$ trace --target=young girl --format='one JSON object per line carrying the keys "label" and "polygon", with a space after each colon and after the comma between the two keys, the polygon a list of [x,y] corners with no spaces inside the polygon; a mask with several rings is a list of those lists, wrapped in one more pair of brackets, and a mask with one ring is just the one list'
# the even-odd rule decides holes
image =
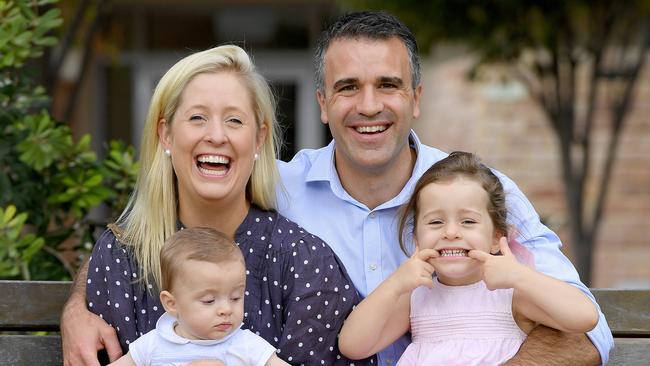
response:
{"label": "young girl", "polygon": [[412,335],[412,343],[399,360],[398,365],[498,365],[514,356],[527,335],[538,323],[566,332],[584,333],[594,328],[599,318],[595,305],[577,288],[538,272],[518,262],[510,250],[507,239],[505,195],[499,179],[471,153],[455,152],[431,167],[419,180],[401,218],[400,225],[400,246],[407,252],[403,238],[407,227],[411,227],[416,251],[393,274],[355,308],[344,324],[339,340],[340,351],[349,358],[364,358],[379,351],[410,330]]}

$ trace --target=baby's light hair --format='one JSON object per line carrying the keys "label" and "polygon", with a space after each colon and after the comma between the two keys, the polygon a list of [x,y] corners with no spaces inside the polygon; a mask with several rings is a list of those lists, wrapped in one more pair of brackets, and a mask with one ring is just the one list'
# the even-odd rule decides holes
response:
{"label": "baby's light hair", "polygon": [[160,258],[162,279],[161,290],[171,291],[173,287],[174,279],[181,275],[181,268],[183,263],[189,260],[194,260],[212,263],[217,265],[225,262],[236,261],[240,261],[244,264],[244,258],[238,246],[229,238],[224,234],[214,229],[198,227],[196,228],[184,229],[179,231],[174,234],[166,241],[160,254]]}

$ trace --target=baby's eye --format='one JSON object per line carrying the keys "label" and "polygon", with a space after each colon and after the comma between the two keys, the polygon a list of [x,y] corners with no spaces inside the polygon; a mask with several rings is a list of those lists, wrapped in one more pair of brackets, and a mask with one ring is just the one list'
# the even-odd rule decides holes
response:
{"label": "baby's eye", "polygon": [[236,302],[242,299],[240,298],[242,297],[233,297],[232,296],[231,301]]}
{"label": "baby's eye", "polygon": [[215,300],[213,299],[203,299],[202,298],[201,303],[208,305],[214,303]]}

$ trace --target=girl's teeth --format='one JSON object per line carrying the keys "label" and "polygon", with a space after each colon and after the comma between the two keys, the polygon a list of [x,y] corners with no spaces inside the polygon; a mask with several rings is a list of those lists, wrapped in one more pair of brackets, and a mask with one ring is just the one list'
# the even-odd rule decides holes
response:
{"label": "girl's teeth", "polygon": [[445,256],[467,256],[467,250],[459,249],[455,249],[453,250],[444,250],[440,251],[440,255],[444,257]]}

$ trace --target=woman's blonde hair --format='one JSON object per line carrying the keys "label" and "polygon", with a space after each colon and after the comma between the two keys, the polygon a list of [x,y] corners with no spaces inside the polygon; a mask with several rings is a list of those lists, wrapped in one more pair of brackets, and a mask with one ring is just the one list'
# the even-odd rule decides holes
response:
{"label": "woman's blonde hair", "polygon": [[171,122],[179,104],[181,95],[187,84],[198,74],[222,72],[231,72],[238,76],[250,93],[258,126],[266,125],[267,133],[246,188],[247,199],[263,209],[271,209],[276,207],[276,186],[279,175],[276,164],[276,153],[279,148],[279,133],[275,115],[275,101],[268,83],[256,70],[248,54],[238,46],[224,45],[193,54],[182,59],[170,68],[160,80],[153,94],[146,119],[140,149],[140,168],[134,190],[126,207],[116,223],[119,228],[118,239],[131,248],[140,269],[141,280],[159,289],[161,284],[160,251],[166,239],[177,230],[177,213],[178,197],[176,177],[170,159],[164,154],[164,150],[159,141],[158,124],[161,119]]}

